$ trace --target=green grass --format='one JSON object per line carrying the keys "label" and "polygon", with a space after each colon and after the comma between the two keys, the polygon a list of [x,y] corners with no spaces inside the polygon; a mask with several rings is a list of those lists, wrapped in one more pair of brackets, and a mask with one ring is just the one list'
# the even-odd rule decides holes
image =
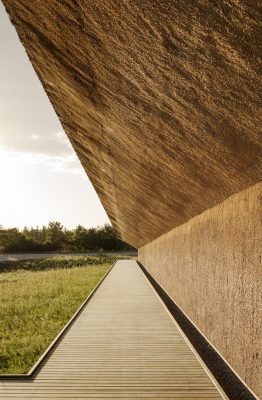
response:
{"label": "green grass", "polygon": [[59,260],[56,265],[52,258],[53,270],[48,261],[44,264],[43,259],[35,262],[33,270],[17,268],[13,271],[0,273],[0,374],[27,373],[77,309],[107,271],[112,264],[112,260],[101,259],[99,264],[96,259],[93,263],[85,263],[81,266],[74,266],[66,261],[64,270]]}

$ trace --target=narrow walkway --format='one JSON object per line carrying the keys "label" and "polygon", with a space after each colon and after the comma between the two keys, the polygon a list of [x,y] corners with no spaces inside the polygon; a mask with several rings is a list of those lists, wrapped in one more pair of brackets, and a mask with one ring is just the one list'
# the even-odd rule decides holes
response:
{"label": "narrow walkway", "polygon": [[118,261],[90,301],[45,363],[34,380],[0,381],[0,398],[9,399],[143,399],[199,399],[203,400],[223,398],[177,327],[135,261]]}

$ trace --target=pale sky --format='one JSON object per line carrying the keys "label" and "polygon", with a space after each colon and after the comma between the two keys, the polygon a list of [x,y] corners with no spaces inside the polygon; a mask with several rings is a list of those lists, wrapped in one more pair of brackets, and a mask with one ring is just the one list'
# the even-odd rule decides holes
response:
{"label": "pale sky", "polygon": [[75,154],[47,97],[35,73],[1,2],[0,3],[0,148],[0,225],[7,227],[18,227],[42,225],[55,220],[59,221],[69,229],[79,224],[88,227],[104,224],[109,221],[98,197]]}

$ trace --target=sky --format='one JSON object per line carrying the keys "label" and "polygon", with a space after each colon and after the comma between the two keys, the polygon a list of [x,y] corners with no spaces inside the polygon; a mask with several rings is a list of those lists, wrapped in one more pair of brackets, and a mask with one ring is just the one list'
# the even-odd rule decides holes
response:
{"label": "sky", "polygon": [[1,2],[0,3],[0,150],[0,224],[6,228],[12,227],[37,226],[47,225],[49,221],[59,221],[66,227],[70,229],[79,224],[88,227],[100,225],[110,222],[94,189],[83,169],[37,77]]}

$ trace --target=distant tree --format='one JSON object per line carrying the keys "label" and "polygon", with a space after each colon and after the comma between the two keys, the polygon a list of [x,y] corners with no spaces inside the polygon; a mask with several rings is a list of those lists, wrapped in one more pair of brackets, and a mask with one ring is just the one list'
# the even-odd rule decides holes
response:
{"label": "distant tree", "polygon": [[111,225],[107,224],[104,225],[97,230],[97,233],[99,238],[99,242],[102,247],[103,250],[111,251],[112,250],[116,250],[118,246],[118,240],[117,235],[115,230]]}
{"label": "distant tree", "polygon": [[63,250],[70,251],[74,250],[74,235],[73,230],[70,230],[64,229],[64,234],[63,247],[62,245]]}
{"label": "distant tree", "polygon": [[47,228],[44,226],[42,226],[42,243],[46,242],[47,238]]}
{"label": "distant tree", "polygon": [[27,226],[25,226],[22,231],[22,232],[27,239],[30,238],[30,231]]}
{"label": "distant tree", "polygon": [[91,252],[108,251],[132,250],[133,248],[120,240],[117,235],[116,230],[109,224],[88,229],[79,224],[74,230],[65,229],[61,223],[56,221],[54,221],[49,223],[47,227],[25,228],[20,232],[17,228],[7,229],[0,227],[0,252],[32,252],[55,251],[59,250],[66,251],[87,251]]}
{"label": "distant tree", "polygon": [[0,232],[0,247],[3,252],[7,252],[9,248],[12,249],[18,242],[21,237],[23,237],[23,233],[22,235],[17,228],[10,228],[12,229],[2,230]]}
{"label": "distant tree", "polygon": [[76,249],[80,251],[86,251],[87,249],[87,229],[80,225],[78,225],[73,231],[73,244]]}
{"label": "distant tree", "polygon": [[63,247],[65,237],[63,225],[59,222],[55,221],[51,222],[49,222],[47,229],[47,238],[46,243],[49,244],[53,245],[54,249],[59,249]]}
{"label": "distant tree", "polygon": [[13,229],[1,230],[0,233],[0,251],[5,253],[22,252],[28,252],[41,251],[42,249],[41,245],[35,242],[31,239],[26,237],[24,233],[20,232],[15,228],[11,228]]}
{"label": "distant tree", "polygon": [[89,251],[94,251],[94,252],[98,251],[103,250],[103,248],[102,244],[99,239],[99,237],[98,228],[93,228],[93,227],[87,230],[86,241],[86,250]]}

